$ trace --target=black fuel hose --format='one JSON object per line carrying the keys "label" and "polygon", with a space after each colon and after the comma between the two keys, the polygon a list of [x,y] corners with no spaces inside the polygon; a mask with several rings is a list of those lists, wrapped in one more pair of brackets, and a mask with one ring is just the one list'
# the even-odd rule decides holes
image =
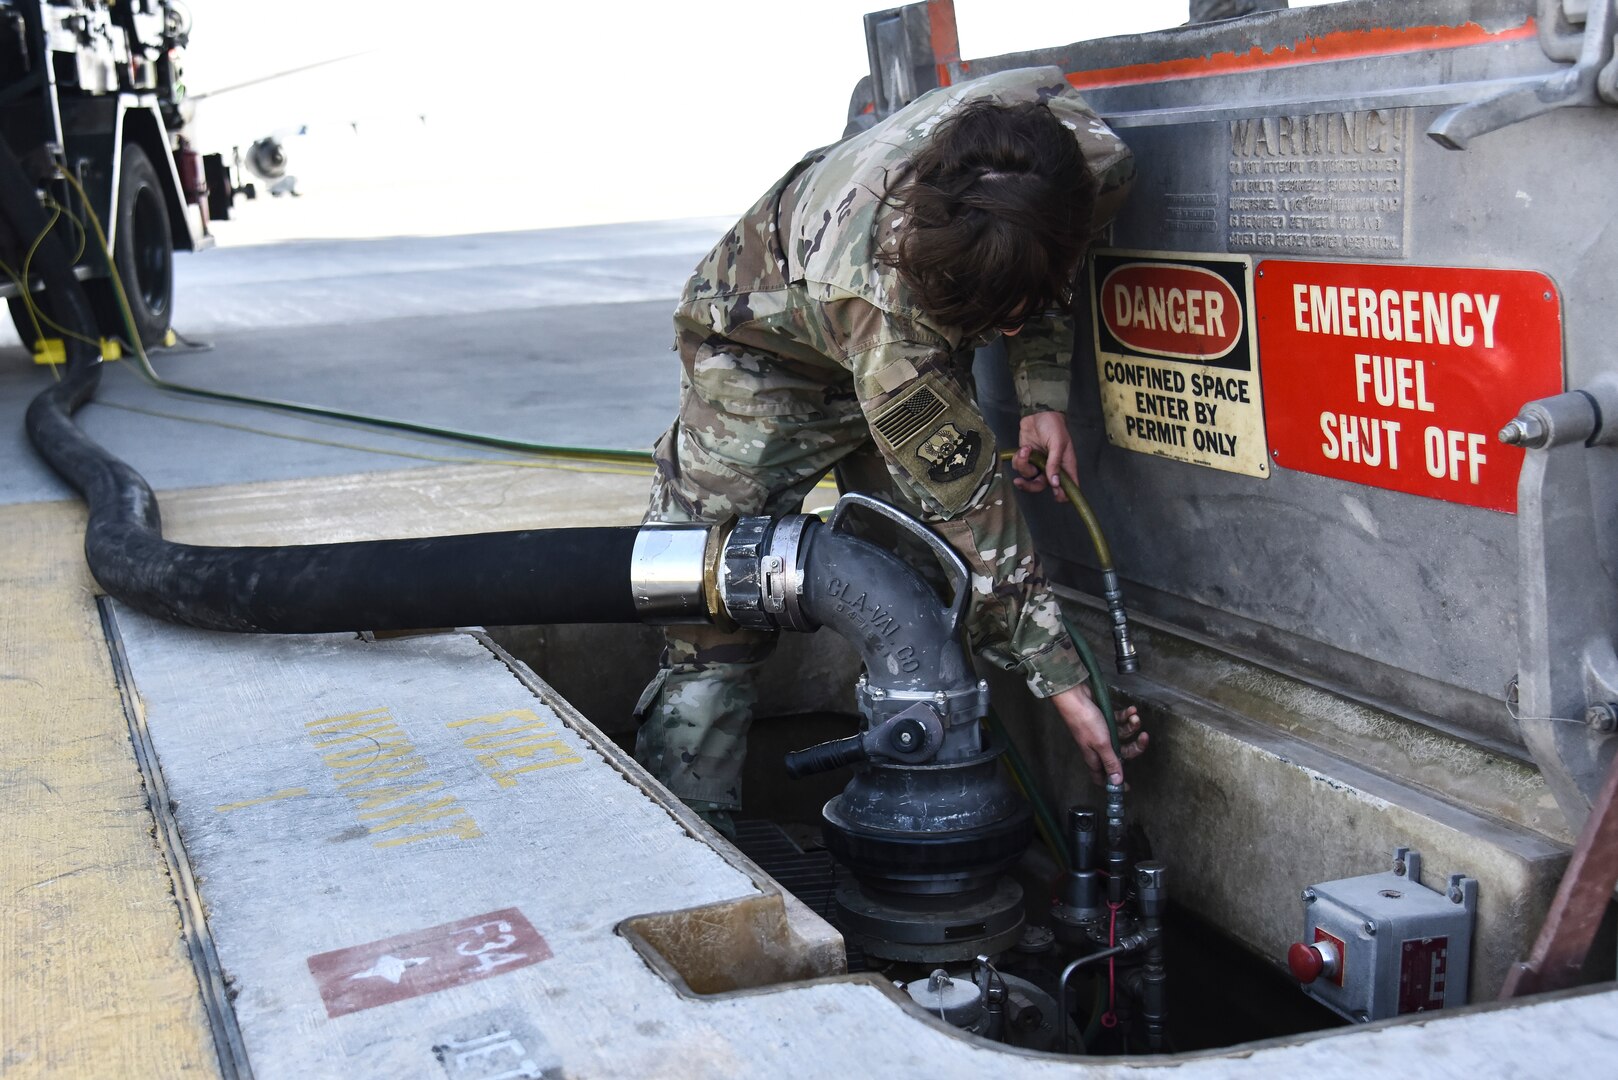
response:
{"label": "black fuel hose", "polygon": [[315,633],[351,630],[391,630],[470,625],[638,622],[630,581],[630,563],[637,527],[552,529],[280,547],[203,547],[164,540],[156,497],[141,475],[82,433],[71,414],[93,394],[99,375],[99,363],[71,366],[66,377],[34,398],[25,420],[31,442],[52,467],[84,496],[90,511],[84,550],[93,576],[109,595],[147,614],[206,629],[272,633]]}
{"label": "black fuel hose", "polygon": [[[639,622],[630,582],[631,555],[638,527],[553,529],[282,547],[203,547],[165,541],[155,494],[138,472],[83,433],[73,414],[95,395],[102,365],[94,348],[69,338],[66,375],[31,401],[25,423],[30,440],[47,463],[84,497],[89,509],[84,551],[93,577],[109,595],[147,614],[206,629],[249,632],[294,633],[416,629],[466,625]],[[93,313],[57,237],[46,235],[35,257],[53,319],[91,340],[96,336]],[[0,210],[18,238],[44,235],[46,222],[34,186],[4,139],[0,139]]]}

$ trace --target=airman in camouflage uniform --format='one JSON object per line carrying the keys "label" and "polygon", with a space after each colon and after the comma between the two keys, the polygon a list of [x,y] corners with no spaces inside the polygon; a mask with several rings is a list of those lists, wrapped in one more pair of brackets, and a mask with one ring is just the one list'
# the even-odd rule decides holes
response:
{"label": "airman in camouflage uniform", "polygon": [[[1003,105],[1042,100],[1077,140],[1099,185],[1095,224],[1107,223],[1122,203],[1134,173],[1130,152],[1053,67],[1004,72],[929,93],[877,125],[801,161],[735,224],[690,278],[674,317],[682,374],[679,418],[660,440],[648,522],[720,522],[734,515],[797,513],[809,489],[834,468],[843,487],[872,491],[927,521],[960,553],[973,573],[968,639],[981,656],[1021,673],[1036,696],[1050,696],[1078,685],[1086,674],[1059,617],[989,429],[974,401],[968,372],[974,348],[986,342],[928,318],[896,271],[875,258],[900,227],[903,214],[884,195],[886,184],[944,116],[961,102],[988,97]],[[773,634],[683,626],[670,628],[663,668],[641,699],[637,758],[677,795],[700,810],[730,810],[740,804],[740,772],[754,699],[753,670],[775,646]],[[1024,414],[1066,410],[1072,325],[1061,319],[1035,319],[1007,343],[1014,384]]]}

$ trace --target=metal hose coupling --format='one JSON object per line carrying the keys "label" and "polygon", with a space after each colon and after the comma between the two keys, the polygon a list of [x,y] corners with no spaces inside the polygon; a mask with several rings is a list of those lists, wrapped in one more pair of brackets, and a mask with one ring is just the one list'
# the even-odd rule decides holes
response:
{"label": "metal hose coupling", "polygon": [[1102,572],[1103,594],[1107,607],[1115,645],[1115,669],[1121,674],[1130,674],[1139,672],[1139,661],[1124,603],[1123,595],[1118,575],[1115,570],[1108,568]]}
{"label": "metal hose coupling", "polygon": [[813,631],[819,626],[803,612],[803,550],[807,535],[821,524],[815,515],[797,514],[777,519],[761,516],[743,517],[718,525],[695,523],[648,523],[636,534],[631,561],[631,584],[636,610],[644,622],[656,625],[728,623],[759,630]]}

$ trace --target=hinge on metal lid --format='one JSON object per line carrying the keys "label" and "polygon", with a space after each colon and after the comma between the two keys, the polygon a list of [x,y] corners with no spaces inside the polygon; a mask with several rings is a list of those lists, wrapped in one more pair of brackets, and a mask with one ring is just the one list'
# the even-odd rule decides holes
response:
{"label": "hinge on metal lid", "polygon": [[[1564,107],[1618,104],[1618,62],[1614,58],[1614,32],[1618,27],[1618,0],[1539,0],[1538,15],[1541,45],[1549,59],[1574,62],[1571,67],[1546,75],[1522,80],[1498,93],[1453,107],[1437,118],[1426,133],[1446,149],[1464,150],[1474,138]],[[1571,28],[1578,20],[1584,23],[1583,33],[1575,36]]]}

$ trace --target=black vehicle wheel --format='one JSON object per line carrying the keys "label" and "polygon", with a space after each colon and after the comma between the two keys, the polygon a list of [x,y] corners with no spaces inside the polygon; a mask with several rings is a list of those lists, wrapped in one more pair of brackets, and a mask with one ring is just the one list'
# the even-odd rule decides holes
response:
{"label": "black vehicle wheel", "polygon": [[[160,344],[169,329],[172,312],[173,272],[173,241],[164,189],[148,156],[141,147],[130,142],[123,149],[115,234],[113,242],[115,264],[143,345]],[[126,339],[128,335],[110,280],[87,281],[102,334]]]}

